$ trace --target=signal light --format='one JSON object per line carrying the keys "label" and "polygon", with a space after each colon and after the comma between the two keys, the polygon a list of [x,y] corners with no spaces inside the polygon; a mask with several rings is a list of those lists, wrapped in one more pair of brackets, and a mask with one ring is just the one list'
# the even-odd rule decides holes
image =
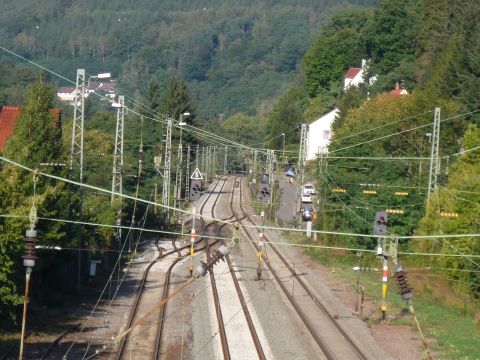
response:
{"label": "signal light", "polygon": [[258,197],[259,201],[264,202],[269,202],[270,200],[270,185],[265,183],[261,183],[260,186]]}
{"label": "signal light", "polygon": [[400,196],[408,196],[409,194],[409,192],[395,192],[395,195]]}
{"label": "signal light", "polygon": [[443,217],[454,218],[458,218],[459,214],[456,212],[440,212],[439,215]]}
{"label": "signal light", "polygon": [[387,216],[388,216],[386,212],[376,212],[375,216],[374,227],[374,235],[379,235],[383,236],[387,235]]}
{"label": "signal light", "polygon": [[400,209],[386,209],[385,212],[391,214],[399,214],[403,215],[405,213],[404,210]]}
{"label": "signal light", "polygon": [[375,190],[363,190],[364,195],[365,194],[372,195],[377,195],[377,191]]}

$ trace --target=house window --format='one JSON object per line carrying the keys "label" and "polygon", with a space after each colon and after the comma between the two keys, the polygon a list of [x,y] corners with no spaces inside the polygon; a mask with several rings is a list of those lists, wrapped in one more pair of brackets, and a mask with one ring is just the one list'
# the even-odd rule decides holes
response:
{"label": "house window", "polygon": [[324,130],[323,133],[323,139],[325,140],[329,140],[331,137],[331,131],[328,130]]}

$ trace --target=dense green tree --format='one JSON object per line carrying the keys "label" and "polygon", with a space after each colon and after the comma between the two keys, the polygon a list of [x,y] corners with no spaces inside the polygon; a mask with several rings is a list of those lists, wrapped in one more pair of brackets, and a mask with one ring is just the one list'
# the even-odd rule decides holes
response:
{"label": "dense green tree", "polygon": [[220,129],[222,135],[237,142],[248,145],[257,145],[261,143],[265,136],[265,134],[267,123],[266,119],[253,117],[249,117],[241,113],[237,113],[220,123],[219,129]]}
{"label": "dense green tree", "polygon": [[[12,165],[8,164],[2,167],[0,173],[0,213],[5,214],[16,215],[20,217],[4,218],[0,219],[0,261],[2,265],[0,269],[0,313],[4,316],[14,318],[14,305],[18,304],[21,298],[18,294],[18,284],[21,280],[20,261],[23,248],[22,238],[27,227],[27,220],[20,216],[28,215],[33,199],[33,176]],[[4,155],[12,160],[32,168],[38,168],[42,162],[55,162],[59,160],[62,150],[62,145],[59,137],[61,134],[60,123],[56,128],[52,111],[53,105],[53,94],[52,87],[45,83],[42,75],[30,88],[20,116],[16,124],[12,135],[5,146]],[[64,200],[68,199],[62,185],[55,185],[47,181],[41,181],[37,187],[38,195],[35,199],[41,217],[44,214],[67,215],[69,206],[58,206],[61,204],[66,205]],[[41,237],[47,242],[53,241],[64,235],[65,225],[42,223],[38,225]]]}
{"label": "dense green tree", "polygon": [[190,116],[187,118],[187,122],[191,122],[195,118],[197,103],[187,84],[184,80],[175,77],[170,80],[165,94],[161,101],[161,106],[162,112],[169,115],[174,119],[180,119],[180,115],[186,112],[190,112]]}
{"label": "dense green tree", "polygon": [[[341,209],[342,212],[325,212],[323,224],[328,224],[334,229],[366,234],[371,233],[373,217],[376,211],[384,211],[388,208],[398,208],[405,211],[404,215],[391,214],[389,224],[391,233],[406,235],[411,233],[415,228],[424,211],[424,192],[428,179],[427,163],[423,161],[404,160],[400,161],[388,160],[389,157],[428,157],[430,149],[424,130],[406,131],[421,125],[431,123],[433,118],[432,103],[436,104],[442,108],[442,118],[447,118],[458,110],[458,105],[453,102],[431,97],[427,92],[415,92],[411,95],[402,97],[394,97],[384,94],[355,107],[350,107],[345,117],[340,116],[334,124],[334,134],[329,149],[332,156],[347,157],[328,160],[328,166],[319,178],[325,191],[323,201],[327,209]],[[460,119],[451,119],[441,134],[441,155],[458,151],[458,142],[464,129],[464,122]],[[377,195],[367,195],[362,192],[366,189],[363,184],[380,184],[371,190],[377,190]],[[348,159],[348,157],[373,156],[388,158],[386,160]],[[407,189],[409,196],[401,197],[394,194],[399,189]],[[336,193],[331,190],[341,187],[347,189],[347,193]],[[388,136],[402,131],[401,135]],[[361,241],[361,245],[373,246]],[[366,133],[366,129],[376,129]]]}
{"label": "dense green tree", "polygon": [[331,10],[343,6],[371,6],[378,0],[327,0],[307,1],[287,0],[262,2],[213,0],[207,2],[192,0],[164,0],[160,6],[149,0],[126,0],[70,1],[44,0],[40,6],[32,0],[20,0],[14,3],[3,4],[0,16],[0,42],[5,46],[72,79],[76,68],[85,68],[90,73],[109,71],[118,79],[121,87],[131,92],[145,87],[153,76],[157,76],[162,90],[166,88],[169,77],[174,74],[188,81],[193,93],[200,99],[198,114],[205,118],[222,113],[229,116],[239,111],[252,115],[256,113],[257,102],[278,97],[298,77],[297,69],[303,55],[331,14]]}
{"label": "dense green tree", "polygon": [[296,143],[299,141],[299,125],[304,122],[303,112],[308,104],[308,99],[305,93],[296,89],[292,89],[281,97],[273,109],[269,116],[268,134],[267,136],[266,143],[269,148],[277,149],[281,149],[283,142],[282,133],[285,133],[285,144]]}
{"label": "dense green tree", "polygon": [[371,59],[370,70],[370,74],[387,74],[396,68],[402,60],[409,59],[413,61],[415,52],[415,36],[418,26],[418,5],[416,0],[399,1],[391,0],[380,0],[373,13],[362,32],[362,37],[367,55]]}
{"label": "dense green tree", "polygon": [[[480,179],[478,175],[480,168],[480,157],[478,151],[467,152],[480,146],[480,127],[471,124],[465,134],[464,147],[467,153],[460,155],[458,161],[451,167],[447,186],[440,187],[438,196],[432,196],[426,216],[422,219],[417,233],[422,234],[440,233],[461,234],[471,234],[478,233],[480,224],[478,220],[480,216]],[[450,269],[444,272],[446,277],[456,280],[460,280],[459,286],[474,293],[476,297],[480,296],[479,274],[475,271],[468,271],[477,269],[477,265],[468,258],[450,257],[438,257],[430,261],[429,267],[434,261],[434,267]],[[440,239],[439,241],[425,240],[418,241],[413,245],[416,250],[431,252],[439,252],[449,254],[479,254],[480,246],[476,239],[468,238]],[[457,213],[458,217],[443,216],[439,213]]]}
{"label": "dense green tree", "polygon": [[353,66],[360,66],[361,59],[365,57],[365,52],[362,46],[360,39],[361,32],[367,20],[367,12],[360,10],[351,10],[334,16],[329,24],[324,30],[313,46],[309,49],[304,58],[305,87],[309,95],[313,97],[319,93],[322,89],[329,90],[332,83],[341,81],[342,75],[347,68]]}
{"label": "dense green tree", "polygon": [[36,167],[43,162],[58,162],[62,150],[61,137],[61,128],[60,123],[55,121],[55,116],[53,112],[53,87],[45,83],[42,75],[39,80],[31,86],[28,92],[28,96],[24,105],[20,116],[15,125],[15,129],[6,146],[4,152],[7,157],[13,160],[18,161],[28,166]]}

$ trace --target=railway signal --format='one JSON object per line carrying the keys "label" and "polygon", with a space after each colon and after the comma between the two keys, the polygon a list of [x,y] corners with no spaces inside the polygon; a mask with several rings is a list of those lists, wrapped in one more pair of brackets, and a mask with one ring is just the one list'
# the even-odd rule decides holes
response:
{"label": "railway signal", "polygon": [[190,190],[189,194],[190,200],[199,200],[201,196],[201,187],[202,185],[201,180],[190,180]]}
{"label": "railway signal", "polygon": [[201,194],[201,190],[203,177],[199,169],[197,168],[196,168],[190,177],[190,190],[189,192],[190,200],[197,200],[200,198]]}
{"label": "railway signal", "polygon": [[263,233],[260,233],[259,236],[258,256],[257,278],[257,280],[261,280],[262,278],[262,273],[261,264],[263,260],[263,246],[264,242]]}
{"label": "railway signal", "polygon": [[270,199],[270,185],[268,184],[262,184],[264,183],[260,184],[259,198],[259,202],[260,201],[264,203],[268,203]]}
{"label": "railway signal", "polygon": [[374,225],[373,229],[374,235],[386,236],[387,234],[387,220],[388,216],[387,212],[376,212],[375,217]]}

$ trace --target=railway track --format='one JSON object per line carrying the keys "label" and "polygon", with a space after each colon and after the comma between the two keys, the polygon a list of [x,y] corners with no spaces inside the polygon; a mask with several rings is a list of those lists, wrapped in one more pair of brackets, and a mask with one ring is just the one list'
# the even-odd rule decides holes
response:
{"label": "railway track", "polygon": [[[162,343],[162,339],[165,326],[166,314],[167,303],[165,303],[160,307],[158,333],[157,331],[155,346],[155,350],[154,354],[153,359],[159,359],[161,355]],[[171,273],[175,265],[181,260],[188,256],[188,252],[178,257],[169,267],[166,273],[162,295],[161,300],[162,302],[168,297],[170,285]],[[200,213],[203,209],[220,182],[219,180],[207,197],[200,208]],[[176,250],[171,251],[175,252],[191,248],[190,245],[186,245]],[[198,245],[205,240],[201,237],[195,241],[195,245]],[[198,252],[206,249],[206,244],[202,247],[196,247],[196,252]],[[185,222],[193,225],[191,219]]]}
{"label": "railway track", "polygon": [[[224,308],[228,317],[229,325],[228,329],[223,326],[222,332],[225,333],[225,341],[222,340],[222,347],[224,359],[230,359],[231,355],[230,351],[234,351],[234,356],[238,357],[237,351],[241,350],[242,356],[250,358],[266,359],[262,346],[244,296],[235,272],[233,268],[230,256],[225,256],[225,264],[221,263],[215,267],[221,273],[230,273],[231,283],[228,279],[222,278],[219,291],[215,277],[214,272],[210,272],[210,276],[214,298],[216,310]],[[229,209],[233,210],[233,202],[235,189],[232,182],[228,180],[228,184],[231,188],[229,202]],[[216,225],[215,232],[218,236],[222,236],[222,231],[227,223],[217,224],[213,223],[209,225]],[[234,220],[235,216],[232,210],[231,215],[223,220]],[[216,206],[213,206],[211,216],[218,219],[215,213]],[[244,317],[236,316],[241,307]],[[234,298],[235,293],[238,298],[238,305]],[[221,317],[219,321],[223,321],[223,314],[220,310]],[[222,244],[226,247],[225,241],[221,240]],[[225,182],[222,187],[222,191],[227,183]],[[215,204],[219,200],[217,197]],[[222,297],[218,293],[223,293]]]}
{"label": "railway track", "polygon": [[[232,263],[230,256],[226,256],[226,260],[237,294],[239,298],[240,302],[253,342],[259,359],[264,360],[266,359],[266,357],[253,321],[242,291],[236,274],[233,268]],[[232,216],[230,217],[235,217],[233,206],[233,201],[235,193],[235,189],[239,189],[237,190],[240,191],[240,187],[233,187],[232,189],[230,201],[230,209]],[[235,184],[237,180],[240,181],[240,178],[235,178]],[[245,217],[240,218],[236,220],[239,221]],[[221,231],[221,229],[218,230]]]}
{"label": "railway track", "polygon": [[[219,329],[223,358],[226,360],[230,360],[231,358],[225,328],[219,297],[214,274],[213,271],[209,271],[209,275],[211,284],[214,302],[218,328]],[[206,225],[202,217],[201,219],[201,225],[203,232],[208,234],[215,224],[216,226],[216,222],[211,222]],[[215,198],[211,207],[211,212],[210,216],[213,217],[214,208],[226,183],[226,178],[222,178],[223,182],[221,188],[217,197]],[[208,238],[205,238],[206,253],[207,261],[211,260],[210,259],[210,249],[211,245]],[[208,201],[211,195],[211,193],[208,198],[203,205],[200,210],[200,214],[204,214],[204,208]],[[218,186],[218,182],[216,186]]]}
{"label": "railway track", "polygon": [[[139,310],[142,297],[144,293],[146,280],[151,269],[159,260],[173,254],[178,254],[178,257],[173,260],[165,273],[165,278],[163,282],[163,289],[161,297],[158,302],[163,303],[165,299],[169,296],[172,272],[175,266],[188,255],[188,252],[181,254],[182,250],[188,250],[191,245],[185,245],[185,246],[172,250],[162,254],[159,248],[159,254],[154,260],[149,263],[143,272],[141,282],[131,311],[127,323],[127,329],[133,324],[135,319],[140,317]],[[156,359],[160,358],[161,353],[162,341],[166,316],[165,317],[167,303],[164,303],[159,310],[158,324],[154,342],[154,348],[152,358]],[[130,335],[121,340],[117,351],[115,357],[116,360],[127,358],[135,350],[128,349]],[[197,247],[202,241],[201,237],[195,243],[196,251],[201,251],[205,249],[205,247]],[[201,208],[205,206],[212,193],[210,193]],[[212,192],[216,189],[218,184],[217,182]],[[146,326],[150,326],[153,324],[149,324]]]}
{"label": "railway track", "polygon": [[[297,273],[287,260],[274,245],[268,239],[264,234],[265,241],[273,251],[266,257],[264,262],[287,298],[315,341],[323,352],[327,359],[331,360],[336,359],[360,359],[365,360],[369,358],[341,326],[321,301]],[[297,292],[301,291],[304,292],[294,297],[287,288],[275,269],[273,263],[278,267],[283,267],[287,268],[291,276],[300,284],[300,288]],[[318,322],[314,323],[310,316],[304,311],[305,305],[311,306],[312,301],[316,309],[319,309],[323,319],[320,330]],[[240,196],[239,207],[243,216],[250,224],[257,225],[244,209],[243,195],[242,190],[244,182],[240,182]],[[326,333],[332,334],[336,334],[337,338],[343,339],[347,346],[343,346],[341,352],[338,348],[338,346],[332,347],[331,334],[329,338],[325,337]],[[245,232],[256,252],[260,250],[256,244],[257,240],[256,236],[252,235],[252,230],[244,228]],[[308,298],[310,304],[306,304],[306,298]]]}
{"label": "railway track", "polygon": [[[57,347],[64,338],[69,334],[75,330],[79,328],[80,324],[75,324],[68,328],[56,337],[53,342],[47,345],[46,349],[42,351],[40,349],[32,350],[31,348],[27,348],[23,355],[25,359],[33,358],[37,359],[42,360],[48,359],[50,357],[54,358],[52,354]],[[3,354],[0,357],[1,360],[18,359],[18,348],[17,343],[11,347]],[[32,332],[28,333],[25,339],[27,339],[37,331],[33,330]],[[45,329],[47,329],[49,325],[44,325]],[[34,350],[34,354],[30,353]],[[43,348],[46,346],[42,346]]]}

